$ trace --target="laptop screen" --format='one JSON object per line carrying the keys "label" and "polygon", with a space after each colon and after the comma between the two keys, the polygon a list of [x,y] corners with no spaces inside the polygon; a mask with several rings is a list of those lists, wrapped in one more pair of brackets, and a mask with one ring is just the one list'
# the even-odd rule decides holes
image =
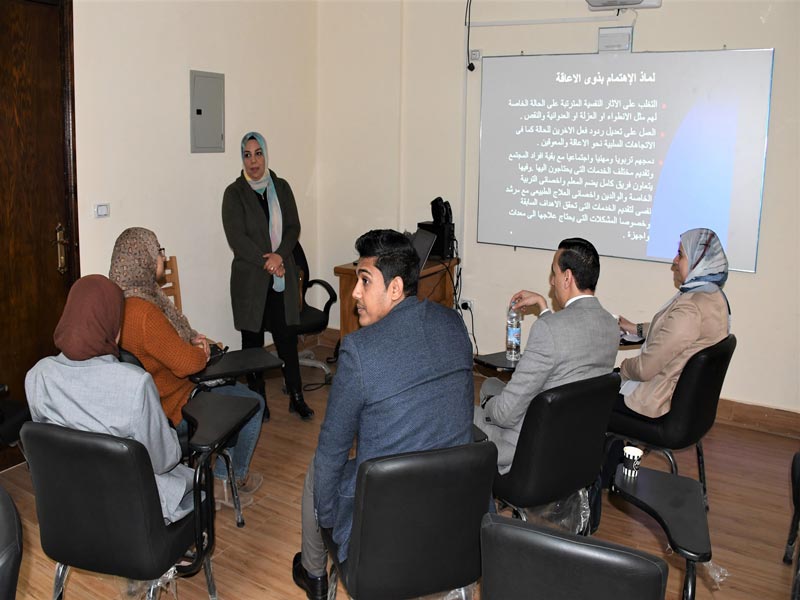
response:
{"label": "laptop screen", "polygon": [[419,265],[420,271],[422,270],[429,256],[436,239],[436,234],[423,229],[417,229],[411,240],[414,248],[420,260]]}

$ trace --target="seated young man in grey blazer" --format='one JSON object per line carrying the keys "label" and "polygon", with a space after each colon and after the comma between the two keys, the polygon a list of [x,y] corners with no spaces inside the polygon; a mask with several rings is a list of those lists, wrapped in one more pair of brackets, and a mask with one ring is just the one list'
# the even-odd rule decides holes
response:
{"label": "seated young man in grey blazer", "polygon": [[539,316],[531,329],[525,349],[510,381],[506,384],[496,378],[486,379],[480,390],[481,403],[474,410],[474,422],[498,447],[498,469],[501,474],[509,471],[526,411],[533,398],[542,391],[572,382],[612,372],[619,343],[619,326],[617,320],[605,310],[594,296],[600,270],[599,256],[593,244],[581,238],[571,238],[561,241],[552,261],[550,280],[551,296],[561,310],[551,311],[543,295],[523,289],[512,296],[510,304],[523,313],[530,306]]}
{"label": "seated young man in grey blazer", "polygon": [[[354,297],[361,328],[342,339],[337,371],[333,381],[315,455],[306,476],[302,502],[302,551],[293,558],[293,579],[311,600],[324,600],[327,596],[327,555],[319,528],[331,529],[340,563],[346,559],[352,523],[356,476],[359,464],[374,457],[462,445],[471,442],[474,395],[471,342],[462,319],[454,310],[416,297],[420,261],[408,238],[393,230],[372,230],[355,242],[359,257]],[[357,443],[355,459],[347,459],[355,439]]]}

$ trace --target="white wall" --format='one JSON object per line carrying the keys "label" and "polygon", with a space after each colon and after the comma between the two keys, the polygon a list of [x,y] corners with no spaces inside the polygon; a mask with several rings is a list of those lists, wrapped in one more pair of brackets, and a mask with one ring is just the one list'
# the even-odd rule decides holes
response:
{"label": "white wall", "polygon": [[[195,328],[238,348],[241,339],[233,327],[228,284],[232,254],[225,240],[220,214],[222,193],[241,171],[240,138],[249,129],[263,132],[270,149],[270,167],[291,183],[299,207],[304,245],[316,247],[317,198],[314,175],[316,123],[316,4],[309,2],[281,2],[93,1],[77,0],[74,5],[77,178],[82,273],[107,273],[114,241],[123,228],[140,225],[154,230],[169,253],[178,256],[184,310]],[[225,74],[226,153],[191,154],[189,140],[189,70],[211,71]],[[92,219],[92,204],[111,202],[111,218]]]}
{"label": "white wall", "polygon": [[[372,226],[390,226],[408,230],[429,216],[428,202],[439,194],[453,203],[463,262],[464,296],[475,300],[475,329],[481,352],[501,350],[505,306],[511,294],[521,287],[546,292],[551,252],[476,244],[476,223],[480,66],[471,74],[465,70],[464,2],[399,0],[392,2],[323,2],[320,14],[320,88],[319,135],[321,240],[323,273],[352,256],[352,238]],[[633,49],[640,51],[767,47],[776,48],[772,107],[758,270],[757,274],[732,273],[726,289],[733,307],[733,324],[739,343],[723,392],[724,398],[798,411],[800,318],[794,302],[779,308],[775,301],[781,294],[793,299],[799,291],[797,268],[799,223],[797,210],[799,145],[798,110],[800,60],[796,32],[800,19],[800,3],[665,0],[662,9],[637,12]],[[598,26],[632,24],[635,14],[590,13],[582,0],[549,1],[473,2],[472,22],[605,18],[608,22],[572,22],[523,26],[473,28],[471,46],[490,54],[595,52]],[[635,320],[647,320],[674,292],[666,265],[604,258],[598,295],[607,308]],[[351,72],[342,79],[331,75],[346,55]],[[382,114],[378,127],[373,121],[376,113]],[[375,23],[365,31],[364,21]]]}
{"label": "white wall", "polygon": [[[238,135],[248,128],[261,129],[271,143],[272,166],[292,183],[301,212],[304,245],[312,261],[312,274],[333,281],[332,266],[353,259],[355,237],[374,226],[408,229],[429,218],[429,201],[440,194],[453,205],[463,262],[464,296],[474,299],[476,332],[481,352],[501,350],[504,308],[510,295],[521,287],[546,291],[551,252],[476,245],[477,134],[480,64],[472,74],[465,70],[464,2],[460,0],[381,0],[298,2],[75,2],[76,101],[79,199],[83,273],[105,272],[114,238],[125,226],[144,225],[157,229],[166,248],[180,255],[185,310],[198,328],[237,344],[231,323],[227,285],[229,258],[219,219],[220,194],[239,171]],[[800,49],[795,35],[800,21],[800,3],[793,1],[762,2],[665,0],[662,9],[638,12],[633,49],[640,51],[775,47],[775,68],[758,273],[732,273],[727,288],[739,345],[722,394],[728,399],[798,411],[800,312],[793,301],[800,291],[797,264],[800,217],[798,212],[800,145]],[[673,291],[666,265],[605,258],[598,293],[606,308],[635,320],[647,320]],[[593,52],[598,28],[614,21],[473,28],[471,45],[487,53]],[[188,154],[188,69],[225,72],[228,147],[225,155]],[[474,1],[473,22],[597,17],[581,0]],[[91,203],[112,201],[112,219],[91,220]],[[615,24],[631,24],[634,14],[623,14]]]}
{"label": "white wall", "polygon": [[[772,47],[776,48],[771,120],[757,274],[732,273],[726,288],[733,310],[733,330],[739,342],[722,395],[735,400],[798,411],[798,311],[793,301],[786,311],[774,303],[781,294],[795,297],[799,288],[796,261],[798,253],[798,109],[798,72],[800,68],[796,32],[800,14],[797,2],[686,2],[665,0],[661,10],[639,11],[634,34],[634,50],[642,51]],[[487,344],[486,350],[498,350],[501,345],[502,303],[519,285],[545,291],[552,252],[499,248],[475,244],[477,161],[472,155],[467,164],[466,204],[465,294],[476,298],[480,313],[477,339]],[[636,321],[647,321],[673,292],[668,265],[609,258],[603,259],[598,295],[607,309]],[[473,34],[475,46],[501,53],[569,53],[595,50],[597,23],[511,27],[483,28]],[[532,3],[527,14],[516,16],[531,19],[583,16],[583,10],[568,10],[561,4]],[[468,133],[477,131],[479,103],[479,78],[473,77],[468,85]],[[473,20],[504,19],[521,5],[500,11],[493,3],[473,12]],[[473,149],[478,145],[475,139],[466,146]],[[619,24],[632,22],[629,16]]]}

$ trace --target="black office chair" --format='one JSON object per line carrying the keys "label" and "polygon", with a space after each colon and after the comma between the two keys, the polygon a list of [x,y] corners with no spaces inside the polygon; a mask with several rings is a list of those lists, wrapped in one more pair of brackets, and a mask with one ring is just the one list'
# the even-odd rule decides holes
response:
{"label": "black office chair", "polygon": [[23,542],[21,524],[16,506],[6,490],[0,485],[0,597],[4,600],[11,600],[15,598],[23,547]]}
{"label": "black office chair", "polygon": [[[200,408],[202,404],[202,418],[209,419],[215,426],[231,419],[235,421],[240,420],[240,410],[225,411],[225,401],[221,395],[215,395],[206,399],[200,399],[201,393],[193,396],[200,401],[195,403],[195,410],[187,414],[186,410],[192,401],[184,405],[183,414],[189,425],[188,432],[178,434],[178,440],[181,450],[183,460],[189,462],[193,461],[195,457],[190,445],[189,440],[203,423],[199,423],[195,417],[195,413],[201,414]],[[243,423],[236,428],[234,434],[229,437],[224,446],[218,452],[225,462],[228,474],[228,482],[234,502],[234,515],[238,528],[245,524],[238,494],[234,482],[232,464],[227,448],[235,446],[239,430]],[[221,379],[233,379],[238,375],[249,373],[253,364],[263,364],[263,359],[254,359],[252,354],[260,349],[249,349],[231,352],[226,358],[234,359],[231,372],[224,375]],[[135,355],[119,346],[120,361],[144,369],[143,365]],[[209,415],[209,411],[204,407],[219,404],[217,415]],[[204,378],[195,375],[189,378],[197,384]],[[211,369],[207,367],[202,373]],[[271,356],[265,352],[265,356]]]}
{"label": "black office chair", "polygon": [[704,504],[708,508],[707,492],[702,439],[714,424],[722,385],[736,345],[736,337],[732,333],[723,340],[694,354],[685,365],[676,385],[669,412],[657,419],[645,419],[629,413],[612,411],[608,427],[610,445],[613,438],[619,438],[664,454],[668,460],[673,474],[678,474],[678,468],[672,450],[680,450],[695,444],[697,455],[699,478],[703,488]]}
{"label": "black office chair", "polygon": [[[70,566],[77,568],[139,580],[158,580],[194,547],[194,552],[189,564],[175,567],[178,576],[191,576],[204,567],[209,596],[213,600],[217,598],[210,558],[214,547],[214,504],[209,452],[199,461],[195,476],[195,511],[176,523],[165,526],[149,454],[143,445],[136,440],[76,430],[51,424],[27,422],[21,432],[34,489],[42,548],[46,555],[57,562],[53,596],[54,600],[64,598],[64,583]],[[154,581],[148,591],[147,599],[155,598],[158,589]],[[205,500],[201,503],[201,491],[205,493]]]}
{"label": "black office chair", "polygon": [[579,490],[596,484],[604,455],[605,432],[613,403],[619,391],[620,379],[616,372],[559,386],[540,393],[532,401],[525,416],[510,470],[505,474],[496,474],[493,491],[496,498],[504,505],[511,506],[514,516],[527,521],[525,508],[540,506],[562,499]]}
{"label": "black office chair", "polygon": [[[790,525],[788,538],[783,559],[784,563],[791,565],[795,559],[795,546],[800,524],[800,451],[794,455],[791,467],[791,477],[793,504],[793,513]],[[793,583],[791,595],[791,600],[800,600],[800,556],[798,556],[793,579]]]}
{"label": "black office chair", "polygon": [[14,446],[18,443],[20,429],[24,422],[31,420],[30,412],[27,405],[24,400],[20,402],[13,399],[9,396],[8,386],[5,384],[0,384],[0,445]]}
{"label": "black office chair", "polygon": [[336,546],[331,540],[329,531],[322,531],[333,562],[329,580],[329,599],[335,599],[337,580],[339,574],[350,596],[358,600],[402,600],[468,586],[480,577],[480,521],[490,504],[492,479],[496,467],[497,451],[493,442],[480,442],[452,448],[402,454],[369,460],[360,465],[357,478],[353,524],[346,561],[338,565]]}
{"label": "black office chair", "polygon": [[621,599],[664,600],[669,568],[662,559],[624,546],[540,527],[494,514],[486,514],[483,519],[481,530],[482,571],[481,600],[616,600]]}
{"label": "black office chair", "polygon": [[[301,308],[299,318],[299,324],[296,328],[299,335],[311,335],[320,333],[326,330],[329,322],[329,315],[331,307],[338,299],[335,291],[331,285],[322,279],[310,279],[308,262],[299,240],[293,251],[293,257],[297,267],[301,274]],[[300,365],[322,369],[325,375],[325,384],[330,383],[332,378],[331,370],[325,362],[317,360],[311,350],[303,350],[299,355]],[[309,305],[306,298],[307,290],[316,285],[320,286],[328,293],[328,298],[322,310]]]}

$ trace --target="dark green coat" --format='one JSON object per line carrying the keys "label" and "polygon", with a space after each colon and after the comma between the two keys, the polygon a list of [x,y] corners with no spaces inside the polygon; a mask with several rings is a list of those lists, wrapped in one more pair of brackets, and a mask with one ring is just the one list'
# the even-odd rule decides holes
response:
{"label": "dark green coat", "polygon": [[283,229],[282,241],[276,250],[271,247],[267,218],[256,195],[242,174],[227,187],[224,193],[222,205],[222,219],[227,241],[234,253],[231,269],[230,286],[234,325],[237,330],[260,331],[268,291],[272,285],[272,276],[263,268],[265,261],[263,254],[276,251],[284,260],[286,284],[284,295],[286,320],[288,325],[297,325],[299,318],[299,297],[297,268],[292,254],[300,233],[300,224],[295,200],[289,184],[270,170],[282,213]]}

